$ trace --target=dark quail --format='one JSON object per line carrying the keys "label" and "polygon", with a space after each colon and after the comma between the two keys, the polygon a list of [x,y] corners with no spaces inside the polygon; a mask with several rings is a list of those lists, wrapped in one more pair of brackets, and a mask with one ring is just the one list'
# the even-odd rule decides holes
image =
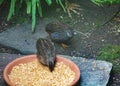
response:
{"label": "dark quail", "polygon": [[54,42],[60,43],[69,44],[74,34],[74,31],[68,26],[62,23],[58,22],[52,22],[48,24],[47,23],[45,30],[46,28],[46,31],[49,35],[50,39]]}

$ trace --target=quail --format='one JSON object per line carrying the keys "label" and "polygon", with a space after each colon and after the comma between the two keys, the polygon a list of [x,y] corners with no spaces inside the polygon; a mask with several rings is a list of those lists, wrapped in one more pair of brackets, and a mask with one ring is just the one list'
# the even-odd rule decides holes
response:
{"label": "quail", "polygon": [[44,65],[48,66],[51,72],[55,69],[54,68],[56,61],[56,57],[55,48],[53,42],[51,40],[42,38],[39,38],[36,43],[37,55],[37,57],[41,64],[42,63]]}
{"label": "quail", "polygon": [[49,35],[50,39],[54,42],[63,44],[68,45],[69,44],[71,40],[74,35],[74,31],[68,26],[62,23],[58,22],[52,22],[47,24],[45,29],[46,31]]}

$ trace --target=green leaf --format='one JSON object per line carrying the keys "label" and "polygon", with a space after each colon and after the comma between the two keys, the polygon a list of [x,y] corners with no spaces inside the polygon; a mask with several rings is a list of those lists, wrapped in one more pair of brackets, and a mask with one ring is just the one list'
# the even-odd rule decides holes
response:
{"label": "green leaf", "polygon": [[41,18],[42,16],[42,12],[41,1],[39,0],[37,2],[38,12],[40,16]]}
{"label": "green leaf", "polygon": [[40,16],[41,18],[42,16],[42,9],[41,4],[41,0],[37,0],[37,2],[38,12]]}
{"label": "green leaf", "polygon": [[36,6],[37,0],[32,0],[32,32],[36,31],[35,30],[36,18]]}
{"label": "green leaf", "polygon": [[56,2],[60,4],[64,11],[65,13],[66,11],[66,10],[61,0],[56,0]]}
{"label": "green leaf", "polygon": [[98,5],[107,4],[120,4],[120,0],[91,0],[92,2]]}
{"label": "green leaf", "polygon": [[103,6],[102,3],[96,0],[91,0],[93,3],[99,6]]}
{"label": "green leaf", "polygon": [[27,6],[27,14],[30,14],[31,12],[31,1],[28,1],[26,2]]}
{"label": "green leaf", "polygon": [[56,3],[59,4],[59,0],[56,0]]}
{"label": "green leaf", "polygon": [[0,6],[2,4],[3,0],[0,0]]}
{"label": "green leaf", "polygon": [[50,5],[52,4],[52,0],[46,0],[47,4]]}
{"label": "green leaf", "polygon": [[14,15],[15,6],[16,0],[11,0],[11,2],[9,12],[7,19],[8,22],[12,16],[13,15]]}

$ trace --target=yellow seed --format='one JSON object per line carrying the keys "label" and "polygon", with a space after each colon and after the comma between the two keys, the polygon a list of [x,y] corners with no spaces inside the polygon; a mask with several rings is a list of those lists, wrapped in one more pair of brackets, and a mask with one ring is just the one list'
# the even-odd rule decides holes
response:
{"label": "yellow seed", "polygon": [[62,62],[56,63],[55,67],[53,72],[50,72],[48,67],[44,66],[37,61],[39,60],[36,60],[25,64],[24,62],[24,64],[20,64],[16,66],[13,67],[11,73],[9,75],[9,79],[18,86],[68,86],[73,80],[75,76],[75,73],[66,65]]}

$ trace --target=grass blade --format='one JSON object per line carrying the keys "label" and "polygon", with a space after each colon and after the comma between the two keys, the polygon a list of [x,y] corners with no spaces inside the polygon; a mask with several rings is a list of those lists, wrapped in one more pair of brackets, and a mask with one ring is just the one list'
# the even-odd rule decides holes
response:
{"label": "grass blade", "polygon": [[2,4],[3,0],[0,0],[0,6]]}
{"label": "grass blade", "polygon": [[26,1],[27,7],[27,14],[30,14],[31,12],[31,1]]}
{"label": "grass blade", "polygon": [[37,0],[37,2],[38,12],[40,16],[41,18],[42,16],[42,9],[41,4],[41,0]]}
{"label": "grass blade", "polygon": [[58,0],[59,4],[60,4],[64,11],[65,13],[66,11],[66,10],[61,0]]}
{"label": "grass blade", "polygon": [[32,32],[36,31],[35,30],[36,18],[36,6],[37,0],[32,0]]}
{"label": "grass blade", "polygon": [[7,19],[8,22],[12,16],[13,15],[14,15],[15,6],[16,0],[11,0],[11,2],[9,12]]}
{"label": "grass blade", "polygon": [[56,3],[59,4],[58,0],[56,0]]}
{"label": "grass blade", "polygon": [[52,4],[52,0],[46,0],[47,4],[50,5]]}

